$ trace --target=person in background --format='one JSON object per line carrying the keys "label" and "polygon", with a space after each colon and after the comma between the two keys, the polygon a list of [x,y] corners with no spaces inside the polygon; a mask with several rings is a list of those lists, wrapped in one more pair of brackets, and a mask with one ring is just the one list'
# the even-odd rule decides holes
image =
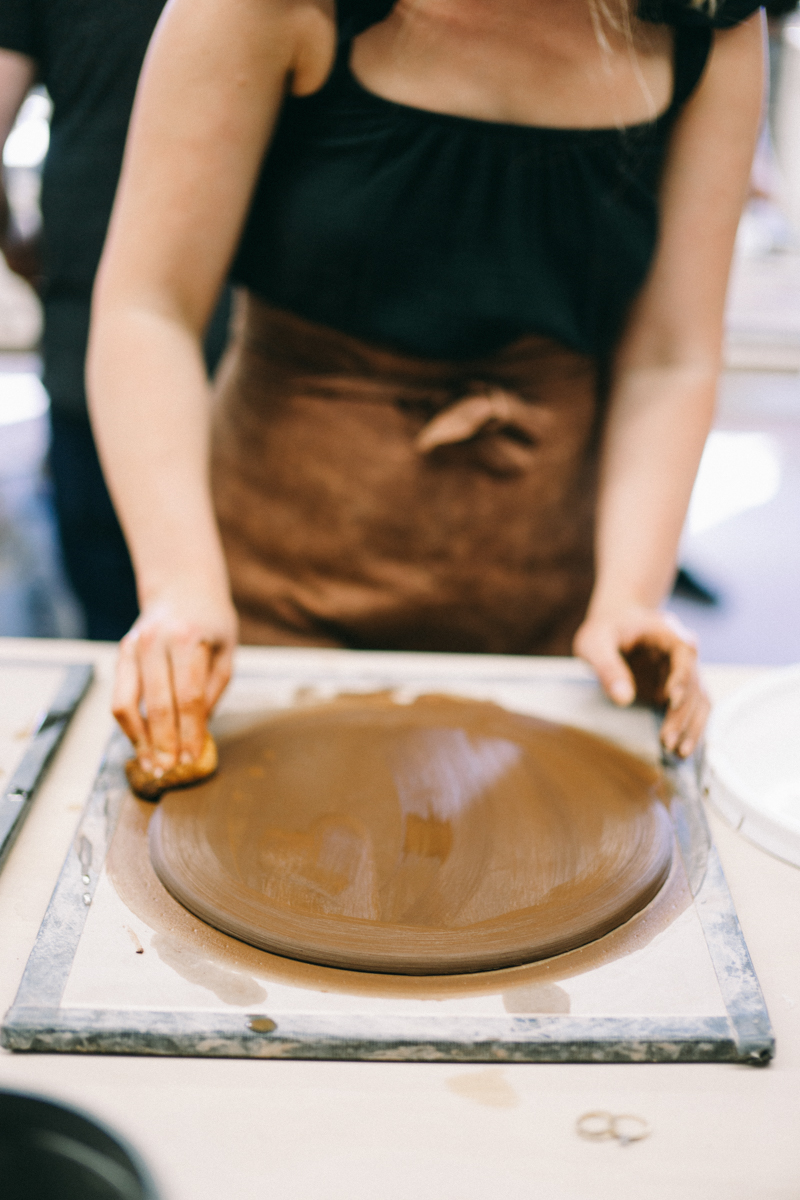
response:
{"label": "person in background", "polygon": [[[165,0],[2,0],[0,7],[0,148],[4,143],[27,92],[34,83],[45,84],[53,103],[50,146],[44,167],[41,201],[43,224],[41,239],[25,242],[16,237],[5,194],[0,182],[0,246],[10,266],[40,290],[44,311],[43,355],[44,383],[50,398],[51,443],[49,460],[57,521],[67,575],[84,610],[88,638],[117,641],[130,627],[138,613],[135,581],[128,551],[103,479],[86,410],[84,370],[92,288],[116,189],[134,94],[144,55]],[[219,357],[227,330],[224,304],[215,317],[205,345],[211,365]]]}

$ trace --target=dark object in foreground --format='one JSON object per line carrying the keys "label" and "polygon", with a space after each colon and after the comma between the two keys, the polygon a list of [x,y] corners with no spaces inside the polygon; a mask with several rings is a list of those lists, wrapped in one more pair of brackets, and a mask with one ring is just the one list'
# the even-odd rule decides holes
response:
{"label": "dark object in foreground", "polygon": [[128,760],[125,765],[125,771],[130,787],[135,794],[143,799],[156,801],[165,791],[192,785],[208,778],[215,773],[218,763],[217,747],[211,735],[207,733],[200,756],[189,763],[178,763],[158,777],[152,772],[145,771],[135,757]]}
{"label": "dark object in foreground", "polygon": [[4,1200],[103,1200],[159,1200],[148,1171],[133,1150],[127,1147],[108,1131],[77,1111],[38,1097],[0,1090],[0,1175]]}
{"label": "dark object in foreground", "polygon": [[716,607],[720,605],[721,599],[719,593],[705,583],[696,575],[684,567],[680,567],[677,572],[672,590],[673,596],[698,604],[709,607]]}
{"label": "dark object in foreground", "polygon": [[666,686],[671,667],[671,659],[669,653],[650,643],[642,641],[636,643],[622,654],[633,674],[636,686],[636,702],[646,706],[664,709],[668,703],[668,697],[666,693]]}

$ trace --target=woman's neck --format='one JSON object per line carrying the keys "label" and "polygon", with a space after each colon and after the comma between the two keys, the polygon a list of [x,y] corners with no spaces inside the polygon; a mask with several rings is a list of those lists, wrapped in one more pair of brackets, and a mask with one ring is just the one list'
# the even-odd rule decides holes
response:
{"label": "woman's neck", "polygon": [[358,79],[368,89],[402,104],[492,121],[570,127],[627,125],[649,120],[668,105],[672,87],[671,31],[635,22],[627,32],[623,23],[597,22],[589,0],[399,0],[387,19],[356,38],[351,65]]}

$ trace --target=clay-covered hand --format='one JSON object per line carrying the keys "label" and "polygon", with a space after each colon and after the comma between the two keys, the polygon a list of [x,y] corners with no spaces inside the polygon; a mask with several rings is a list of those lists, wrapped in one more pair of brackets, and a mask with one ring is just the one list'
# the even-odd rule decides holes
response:
{"label": "clay-covered hand", "polygon": [[684,757],[692,753],[701,738],[710,708],[709,702],[698,675],[696,639],[672,615],[639,606],[632,606],[612,613],[589,613],[576,634],[573,645],[574,652],[593,667],[607,695],[618,705],[627,706],[637,699],[642,703],[667,708],[660,733],[662,743],[667,750]]}
{"label": "clay-covered hand", "polygon": [[163,598],[146,605],[137,621],[121,643],[112,704],[113,714],[135,747],[136,763],[128,771],[129,781],[139,794],[154,798],[168,787],[181,786],[207,776],[216,768],[216,751],[207,731],[207,720],[230,678],[238,623],[232,604],[226,600],[215,602],[197,595]]}

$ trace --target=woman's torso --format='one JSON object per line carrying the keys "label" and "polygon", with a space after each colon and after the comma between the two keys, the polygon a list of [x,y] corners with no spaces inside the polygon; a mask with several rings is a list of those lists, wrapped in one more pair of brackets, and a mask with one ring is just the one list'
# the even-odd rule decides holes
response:
{"label": "woman's torso", "polygon": [[[675,119],[702,74],[712,37],[708,26],[676,28],[672,96],[655,119],[599,128],[525,124],[454,115],[387,99],[360,83],[351,66],[352,34],[369,21],[364,15],[354,27],[341,7],[340,42],[336,61],[324,86],[310,97],[289,97],[260,179],[234,269],[234,278],[270,304],[372,343],[426,358],[460,359],[491,353],[531,333],[542,334],[581,352],[603,357],[616,339],[630,303],[648,271],[657,236],[659,176]],[[376,20],[393,6],[384,0],[370,6]]]}
{"label": "woman's torso", "polygon": [[[675,31],[673,100],[664,92],[661,117],[620,128],[551,128],[437,113],[373,94],[350,71],[351,36],[371,23],[365,16],[355,25],[342,22],[340,51],[327,83],[312,96],[289,99],[264,170],[237,263],[237,276],[254,294],[243,296],[239,327],[219,381],[212,452],[215,500],[244,640],[268,643],[524,653],[568,653],[593,585],[593,531],[604,362],[633,295],[647,272],[657,234],[659,176],[675,119],[702,72],[710,42],[709,25]],[[350,0],[378,20],[390,0]]]}

